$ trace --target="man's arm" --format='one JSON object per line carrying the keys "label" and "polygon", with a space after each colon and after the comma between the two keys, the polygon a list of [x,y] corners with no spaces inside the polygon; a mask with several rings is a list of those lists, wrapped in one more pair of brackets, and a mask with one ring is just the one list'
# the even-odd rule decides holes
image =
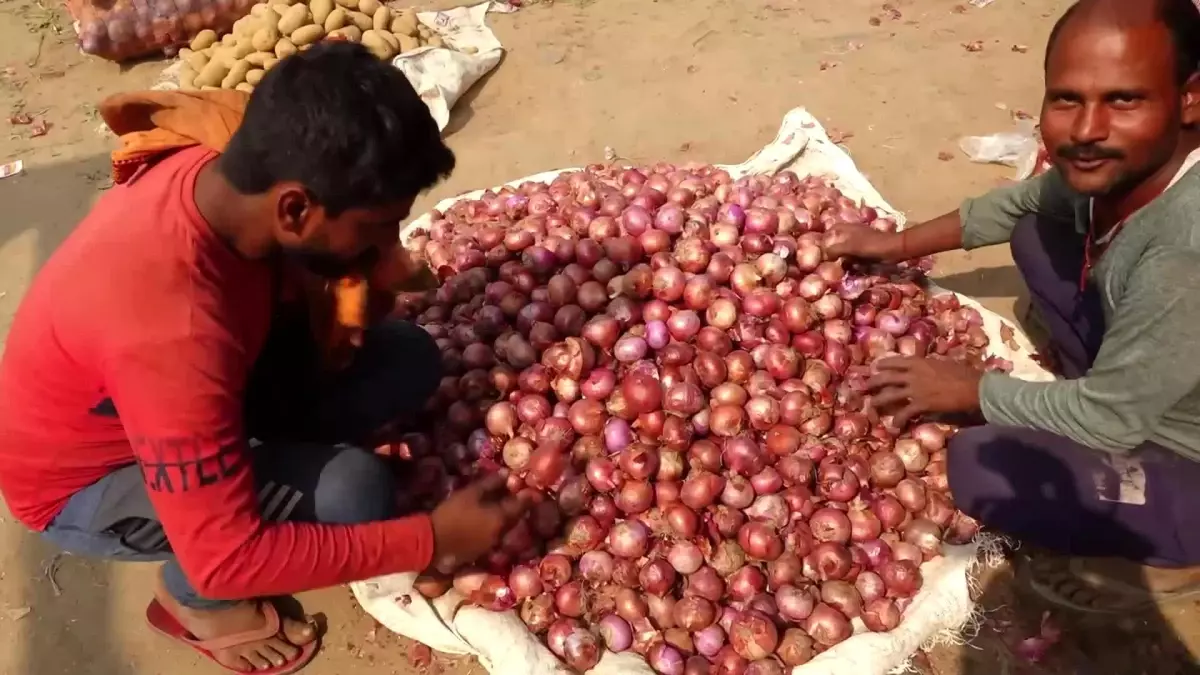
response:
{"label": "man's arm", "polygon": [[965,200],[958,211],[961,227],[961,247],[968,250],[1009,241],[1013,230],[1018,220],[1027,215],[1036,214],[1066,219],[1074,218],[1076,197],[1056,168],[1040,175],[1011,185],[995,189],[979,197]]}
{"label": "man's arm", "polygon": [[1163,414],[1200,383],[1200,362],[1193,356],[1200,339],[1200,253],[1185,249],[1152,248],[1145,253],[1129,277],[1093,368],[1081,379],[1052,382],[1027,382],[997,373],[986,374],[980,385],[980,404],[985,417],[990,423],[1037,428],[1061,434],[1087,446],[1114,452],[1123,452],[1149,439]]}
{"label": "man's arm", "polygon": [[829,258],[848,257],[894,263],[958,249],[969,249],[1007,242],[1018,220],[1027,215],[1036,213],[1064,218],[1073,218],[1075,197],[1055,169],[1040,176],[994,190],[979,197],[966,200],[959,209],[895,233],[882,233],[860,225],[836,225],[826,236],[824,244]]}
{"label": "man's arm", "polygon": [[423,570],[429,566],[435,548],[431,522],[427,515],[359,525],[266,522],[261,518],[241,417],[245,356],[238,346],[215,339],[197,338],[145,345],[115,355],[104,365],[110,393],[143,472],[150,499],[186,574],[203,596],[216,599],[235,599],[297,592],[395,572]]}

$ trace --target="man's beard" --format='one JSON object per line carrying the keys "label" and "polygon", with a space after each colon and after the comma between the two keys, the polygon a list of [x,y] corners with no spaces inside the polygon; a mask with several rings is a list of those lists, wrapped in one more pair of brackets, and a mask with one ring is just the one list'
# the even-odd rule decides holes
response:
{"label": "man's beard", "polygon": [[347,260],[329,253],[294,249],[285,251],[285,255],[315,275],[328,279],[337,279],[356,272],[366,272],[378,260],[379,254],[378,249],[371,247],[352,260]]}

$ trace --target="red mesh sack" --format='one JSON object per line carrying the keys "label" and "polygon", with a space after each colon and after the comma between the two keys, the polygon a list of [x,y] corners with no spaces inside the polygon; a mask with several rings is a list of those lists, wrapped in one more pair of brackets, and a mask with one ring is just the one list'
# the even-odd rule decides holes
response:
{"label": "red mesh sack", "polygon": [[205,29],[214,29],[220,34],[228,31],[236,20],[248,14],[256,0],[70,0],[67,6],[78,23],[78,42],[85,53],[114,61],[120,61],[161,52],[173,55],[178,48],[187,44],[196,34]]}

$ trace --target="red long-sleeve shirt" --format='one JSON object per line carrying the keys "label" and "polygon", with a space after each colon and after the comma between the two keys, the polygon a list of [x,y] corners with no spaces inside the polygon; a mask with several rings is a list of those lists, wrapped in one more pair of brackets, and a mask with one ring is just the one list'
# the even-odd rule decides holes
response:
{"label": "red long-sleeve shirt", "polygon": [[198,210],[193,196],[197,174],[216,155],[200,147],[171,154],[133,181],[108,191],[39,272],[17,312],[0,366],[0,490],[13,514],[32,529],[45,530],[72,494],[118,468],[137,462],[142,468],[150,500],[183,567],[201,594],[213,598],[239,598],[296,592],[378,575],[427,568],[432,555],[432,529],[427,515],[361,525],[267,522],[261,516],[242,421],[242,397],[249,370],[263,345],[271,317],[272,279],[268,263],[243,259],[216,236]]}

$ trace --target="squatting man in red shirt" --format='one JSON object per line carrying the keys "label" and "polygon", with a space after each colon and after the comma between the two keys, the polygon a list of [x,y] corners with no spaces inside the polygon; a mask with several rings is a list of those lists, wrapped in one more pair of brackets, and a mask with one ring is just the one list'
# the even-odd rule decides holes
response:
{"label": "squatting man in red shirt", "polygon": [[105,194],[39,272],[16,314],[0,369],[0,490],[14,516],[69,552],[121,560],[164,560],[147,616],[154,629],[182,639],[231,670],[286,673],[303,666],[315,653],[317,636],[310,622],[281,619],[270,602],[256,600],[391,573],[425,570],[435,559],[473,560],[492,548],[524,506],[505,492],[502,480],[483,481],[454,493],[430,513],[400,517],[395,511],[395,478],[379,457],[354,445],[402,415],[417,413],[440,380],[440,358],[433,340],[413,324],[386,321],[368,327],[348,366],[334,373],[322,372],[306,314],[278,301],[285,269],[297,264],[313,276],[334,279],[396,252],[398,229],[417,195],[451,172],[455,161],[424,104],[401,73],[355,44],[323,44],[279,63],[261,81],[223,155],[198,145],[176,151]]}

